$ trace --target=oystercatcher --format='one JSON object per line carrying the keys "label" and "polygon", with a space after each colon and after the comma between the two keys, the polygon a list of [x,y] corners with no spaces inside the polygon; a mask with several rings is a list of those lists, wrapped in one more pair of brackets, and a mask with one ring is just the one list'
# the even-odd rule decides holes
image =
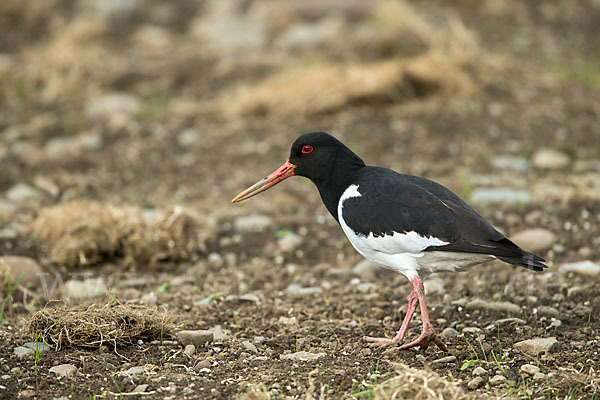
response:
{"label": "oystercatcher", "polygon": [[408,308],[400,329],[393,338],[365,337],[374,346],[391,345],[403,340],[418,304],[422,318],[422,332],[418,338],[402,345],[400,349],[417,347],[425,348],[432,342],[446,352],[446,346],[437,336],[429,320],[422,277],[438,271],[454,271],[496,259],[536,271],[541,271],[546,267],[544,259],[522,249],[507,238],[450,190],[428,179],[398,173],[388,169],[365,165],[364,161],[337,139],[325,132],[313,132],[301,136],[293,143],[288,161],[271,174],[237,195],[231,202],[246,200],[295,175],[307,177],[316,185],[325,206],[339,224],[353,246],[362,256],[381,266],[402,273],[412,283],[413,289],[408,298]]}

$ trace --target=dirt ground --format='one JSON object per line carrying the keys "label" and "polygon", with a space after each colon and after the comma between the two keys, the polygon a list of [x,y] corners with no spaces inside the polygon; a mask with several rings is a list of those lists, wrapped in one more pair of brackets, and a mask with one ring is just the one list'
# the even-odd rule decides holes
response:
{"label": "dirt ground", "polygon": [[[561,2],[473,1],[304,1],[93,1],[51,0],[34,5],[15,0],[4,0],[0,12],[0,255],[26,256],[37,262],[8,297],[8,283],[2,283],[0,323],[0,398],[59,398],[284,399],[393,398],[381,385],[405,376],[397,362],[458,384],[459,395],[433,393],[432,398],[590,399],[599,396],[600,286],[600,200],[600,3],[594,0]],[[308,180],[294,178],[242,204],[230,204],[232,197],[285,162],[291,143],[299,134],[315,130],[331,132],[369,163],[433,179],[454,190],[507,236],[517,235],[548,261],[549,269],[539,274],[495,261],[464,272],[429,277],[425,283],[433,325],[448,346],[448,355],[433,347],[420,351],[368,348],[362,336],[393,336],[401,324],[411,286],[403,276],[362,263]],[[21,359],[14,349],[37,338],[26,328],[34,312],[53,306],[85,307],[113,301],[145,305],[171,313],[177,323],[173,331],[114,349],[108,343],[91,348],[65,346]],[[212,330],[215,339],[187,353],[174,334],[181,330]],[[535,337],[557,339],[548,351],[534,354],[515,344]],[[72,363],[77,371],[69,377],[57,377],[51,367]],[[52,224],[43,218],[56,205],[68,207]],[[421,331],[418,313],[409,330],[409,339]],[[300,352],[310,352],[314,360],[287,359]],[[586,267],[574,272],[568,263],[584,261]],[[15,262],[16,275],[27,269]]]}

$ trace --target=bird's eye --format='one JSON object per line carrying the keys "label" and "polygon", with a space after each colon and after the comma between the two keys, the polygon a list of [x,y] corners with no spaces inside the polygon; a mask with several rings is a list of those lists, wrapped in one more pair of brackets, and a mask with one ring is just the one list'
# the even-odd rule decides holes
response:
{"label": "bird's eye", "polygon": [[313,150],[313,146],[309,145],[304,145],[306,146],[303,146],[301,151],[302,151],[303,154],[307,154],[312,152]]}

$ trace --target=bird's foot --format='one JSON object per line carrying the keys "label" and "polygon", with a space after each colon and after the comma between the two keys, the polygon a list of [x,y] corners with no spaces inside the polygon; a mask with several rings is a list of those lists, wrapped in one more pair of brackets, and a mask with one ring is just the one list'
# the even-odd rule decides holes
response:
{"label": "bird's foot", "polygon": [[396,343],[400,340],[397,336],[391,339],[390,338],[374,337],[365,336],[364,339],[369,342],[370,342],[370,347],[380,347],[392,345]]}
{"label": "bird's foot", "polygon": [[442,351],[446,352],[448,351],[446,346],[436,334],[432,327],[423,330],[418,338],[408,343],[406,343],[399,347],[400,351],[401,350],[407,349],[419,346],[422,349],[426,349],[429,345],[432,342],[438,346]]}

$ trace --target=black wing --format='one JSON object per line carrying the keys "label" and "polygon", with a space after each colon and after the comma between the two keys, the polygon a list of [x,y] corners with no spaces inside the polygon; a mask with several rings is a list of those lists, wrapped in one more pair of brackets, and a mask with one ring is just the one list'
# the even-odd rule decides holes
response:
{"label": "black wing", "polygon": [[432,181],[414,176],[398,174],[388,169],[373,167],[366,167],[356,182],[361,196],[347,199],[344,204],[343,210],[344,220],[357,234],[379,236],[391,235],[395,232],[402,233],[413,231],[424,237],[434,237],[449,243],[448,245],[427,247],[424,251],[444,251],[476,253],[493,255],[503,261],[534,270],[541,270],[546,267],[542,258],[525,251],[504,236],[456,195],[446,188]]}

